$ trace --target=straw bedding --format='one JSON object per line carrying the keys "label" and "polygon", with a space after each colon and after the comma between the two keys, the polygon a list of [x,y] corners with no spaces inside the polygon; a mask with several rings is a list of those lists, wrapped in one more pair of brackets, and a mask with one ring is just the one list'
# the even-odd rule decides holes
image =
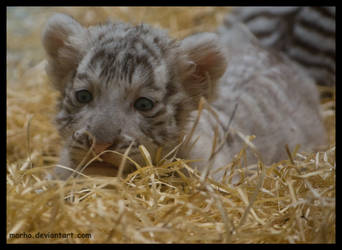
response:
{"label": "straw bedding", "polygon": [[[60,147],[60,139],[51,122],[55,112],[54,106],[57,94],[49,85],[44,70],[44,60],[33,66],[27,65],[22,68],[8,64],[8,72],[15,70],[18,77],[9,77],[7,87],[7,243],[14,243],[332,243],[336,242],[335,233],[335,90],[323,87],[321,91],[330,95],[322,100],[322,107],[330,140],[329,145],[320,152],[306,153],[296,149],[292,152],[288,151],[289,159],[266,166],[260,161],[254,174],[248,176],[243,162],[244,150],[227,166],[243,176],[242,180],[235,185],[230,184],[231,176],[226,176],[224,182],[216,182],[210,179],[204,179],[189,167],[187,159],[178,159],[159,161],[151,158],[148,152],[142,147],[141,151],[147,163],[137,167],[136,171],[124,178],[110,177],[87,177],[65,182],[54,180],[45,180],[42,176],[56,164]],[[136,23],[142,21],[170,29],[171,36],[182,37],[196,31],[215,30],[228,8],[112,8],[81,8],[51,9],[68,13],[88,24],[104,20],[109,16]],[[33,37],[33,41],[39,41],[39,37]]]}

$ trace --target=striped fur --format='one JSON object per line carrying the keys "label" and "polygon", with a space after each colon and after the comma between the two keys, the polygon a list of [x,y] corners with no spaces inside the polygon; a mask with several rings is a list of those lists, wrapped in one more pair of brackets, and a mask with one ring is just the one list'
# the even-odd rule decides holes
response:
{"label": "striped fur", "polygon": [[[49,20],[43,33],[43,44],[48,56],[47,71],[54,85],[61,93],[56,120],[56,125],[65,142],[65,146],[61,153],[60,164],[75,168],[81,163],[93,142],[96,148],[109,149],[123,153],[131,145],[130,156],[137,162],[143,162],[138,150],[138,145],[143,144],[153,155],[159,147],[163,147],[165,153],[174,148],[191,129],[198,114],[197,105],[201,95],[212,103],[212,109],[216,111],[217,117],[204,109],[190,144],[199,137],[193,148],[182,147],[178,155],[187,158],[200,158],[209,159],[215,130],[221,140],[237,102],[239,105],[231,127],[232,131],[224,146],[214,159],[215,168],[221,167],[228,163],[245,144],[237,134],[256,134],[256,146],[264,156],[265,163],[285,157],[283,148],[285,144],[301,143],[304,148],[310,149],[324,142],[324,130],[320,119],[317,90],[308,78],[296,69],[289,60],[277,54],[273,54],[262,48],[250,34],[239,29],[231,36],[231,31],[224,27],[217,34],[203,33],[190,36],[181,41],[176,41],[168,37],[167,32],[144,25],[133,26],[123,23],[108,23],[85,28],[68,16],[58,13]],[[93,172],[110,175],[114,175],[113,167],[104,172],[99,168],[109,164],[120,165],[120,157],[106,154],[102,166],[98,161],[93,167]],[[153,101],[154,105],[151,110],[142,112],[134,108],[135,101],[142,96]],[[79,90],[88,90],[93,96],[92,101],[86,104],[78,102],[75,93]],[[57,174],[62,178],[68,177],[71,172],[57,168]],[[249,162],[256,161],[252,154],[248,154]],[[200,168],[205,167],[205,163],[196,165]]]}
{"label": "striped fur", "polygon": [[335,59],[336,43],[335,39],[336,27],[335,17],[336,7],[314,7],[308,6],[306,7],[236,7],[229,15],[233,15],[237,20],[246,24],[253,34],[257,36],[263,46],[270,47],[282,51],[305,68],[318,84],[325,85],[335,85],[336,72]]}

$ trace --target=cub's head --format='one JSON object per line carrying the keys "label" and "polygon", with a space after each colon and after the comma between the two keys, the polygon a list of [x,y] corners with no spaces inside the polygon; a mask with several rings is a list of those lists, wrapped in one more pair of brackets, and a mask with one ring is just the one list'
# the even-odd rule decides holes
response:
{"label": "cub's head", "polygon": [[47,72],[55,88],[61,93],[58,107],[59,111],[56,121],[60,133],[65,140],[75,144],[89,144],[89,136],[95,140],[97,148],[101,149],[108,148],[119,151],[124,151],[134,140],[132,152],[136,152],[138,144],[143,144],[153,152],[159,146],[173,146],[178,143],[184,127],[187,121],[186,117],[189,112],[197,108],[198,99],[202,96],[209,98],[215,87],[216,82],[224,72],[226,67],[226,60],[218,43],[216,34],[206,33],[194,35],[178,41],[169,38],[166,32],[146,25],[133,26],[125,23],[109,23],[89,27],[85,27],[69,16],[62,14],[56,14],[49,19],[42,36],[42,40],[48,59]]}

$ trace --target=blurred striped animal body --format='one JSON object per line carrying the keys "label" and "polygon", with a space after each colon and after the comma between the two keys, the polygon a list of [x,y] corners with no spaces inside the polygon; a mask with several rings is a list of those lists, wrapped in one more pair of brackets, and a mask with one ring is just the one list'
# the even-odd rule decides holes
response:
{"label": "blurred striped animal body", "polygon": [[239,21],[247,25],[250,30],[260,41],[263,46],[273,48],[279,51],[282,51],[305,68],[318,84],[325,85],[335,85],[335,59],[336,43],[335,39],[336,27],[335,17],[336,7],[324,7],[320,6],[316,7],[282,7],[235,7],[227,16],[234,16]]}

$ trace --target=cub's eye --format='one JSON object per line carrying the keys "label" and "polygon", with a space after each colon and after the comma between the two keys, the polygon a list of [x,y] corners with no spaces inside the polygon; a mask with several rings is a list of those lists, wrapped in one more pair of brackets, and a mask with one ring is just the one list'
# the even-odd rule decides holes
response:
{"label": "cub's eye", "polygon": [[77,91],[75,94],[77,101],[81,103],[88,103],[92,101],[93,97],[91,93],[87,90],[79,90],[81,91]]}
{"label": "cub's eye", "polygon": [[150,100],[150,99],[143,97],[141,97],[137,99],[134,104],[134,108],[140,111],[149,111],[153,109],[154,105],[153,101]]}

